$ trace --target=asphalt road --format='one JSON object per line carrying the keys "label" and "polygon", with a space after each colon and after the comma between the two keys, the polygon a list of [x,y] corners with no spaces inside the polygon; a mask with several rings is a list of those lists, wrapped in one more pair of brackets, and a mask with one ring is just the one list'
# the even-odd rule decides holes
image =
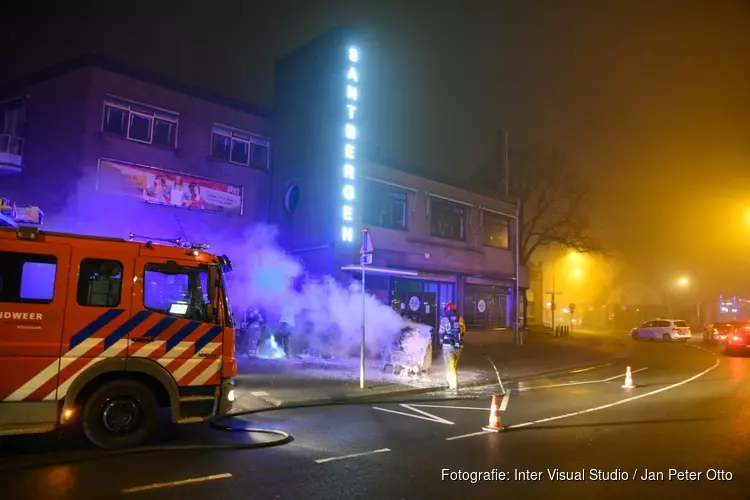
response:
{"label": "asphalt road", "polygon": [[[273,448],[238,451],[154,452],[107,458],[94,451],[76,448],[78,441],[73,435],[62,452],[49,438],[14,438],[0,443],[0,482],[3,499],[103,499],[108,498],[157,499],[324,499],[490,498],[559,498],[569,494],[581,499],[682,498],[750,499],[750,358],[725,358],[695,344],[637,343],[630,359],[606,367],[531,381],[509,388],[507,399],[501,399],[503,432],[485,433],[480,428],[487,424],[491,391],[470,390],[449,401],[439,394],[406,401],[276,411],[252,416],[252,422],[261,427],[284,429],[295,437],[292,443]],[[241,442],[249,437],[192,426],[168,430],[168,444]],[[10,469],[26,462],[45,459],[64,460],[80,456],[92,459],[40,468]],[[625,365],[632,366],[635,389],[623,389]],[[491,477],[472,482],[470,473],[486,473]],[[564,474],[553,479],[553,470]]]}

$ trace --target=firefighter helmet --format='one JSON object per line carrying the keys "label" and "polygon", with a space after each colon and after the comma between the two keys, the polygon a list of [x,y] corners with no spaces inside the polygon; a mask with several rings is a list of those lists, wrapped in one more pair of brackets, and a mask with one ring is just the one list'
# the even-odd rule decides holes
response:
{"label": "firefighter helmet", "polygon": [[447,312],[451,311],[454,312],[457,310],[456,304],[452,302],[448,302],[445,306],[444,310]]}

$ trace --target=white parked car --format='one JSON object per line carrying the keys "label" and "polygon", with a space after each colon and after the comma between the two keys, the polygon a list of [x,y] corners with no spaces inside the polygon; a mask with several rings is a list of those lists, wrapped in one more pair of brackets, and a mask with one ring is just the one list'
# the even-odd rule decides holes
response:
{"label": "white parked car", "polygon": [[631,335],[634,340],[640,340],[649,339],[654,340],[659,339],[665,341],[686,341],[691,338],[691,331],[687,322],[683,320],[663,319],[656,319],[645,323],[631,331]]}

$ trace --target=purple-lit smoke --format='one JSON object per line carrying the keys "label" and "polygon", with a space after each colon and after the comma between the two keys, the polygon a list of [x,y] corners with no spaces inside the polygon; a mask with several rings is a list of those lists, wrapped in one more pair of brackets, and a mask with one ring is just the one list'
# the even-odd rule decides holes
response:
{"label": "purple-lit smoke", "polygon": [[[157,206],[124,196],[110,196],[96,192],[96,177],[85,178],[79,183],[77,193],[70,197],[67,205],[62,211],[46,210],[45,229],[91,235],[127,238],[130,232],[149,237],[170,239],[181,237],[187,241],[209,244],[211,252],[228,255],[232,261],[234,270],[229,276],[230,301],[235,311],[250,308],[262,309],[272,329],[283,314],[294,316],[295,322],[291,342],[293,348],[341,357],[358,354],[361,338],[362,308],[361,286],[355,281],[348,287],[330,278],[314,279],[306,277],[302,265],[277,246],[275,228],[259,224],[240,234],[222,225],[223,217],[234,217],[167,206]],[[395,340],[404,324],[400,316],[388,306],[369,294],[366,298],[367,320],[367,348],[369,356],[377,356],[381,348]],[[38,203],[44,211],[44,203],[41,199]],[[133,189],[129,184],[124,189]]]}

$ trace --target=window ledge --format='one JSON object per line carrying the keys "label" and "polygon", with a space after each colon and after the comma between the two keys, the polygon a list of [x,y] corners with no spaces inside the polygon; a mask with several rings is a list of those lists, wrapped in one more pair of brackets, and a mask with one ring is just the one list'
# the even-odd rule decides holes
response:
{"label": "window ledge", "polygon": [[250,165],[238,163],[223,159],[215,157],[210,154],[206,156],[206,160],[216,163],[252,170],[266,173],[270,172],[270,167],[260,168],[254,167]]}
{"label": "window ledge", "polygon": [[369,223],[371,224],[365,224],[366,227],[370,227],[376,229],[391,230],[400,232],[404,233],[408,233],[409,232],[408,228],[402,227],[383,226],[381,225],[375,224]]}
{"label": "window ledge", "polygon": [[126,136],[121,135],[114,133],[104,131],[100,131],[100,136],[113,138],[122,140],[128,143],[137,144],[145,146],[157,148],[166,151],[178,152],[178,148],[174,146],[167,146],[139,140],[130,138]]}
{"label": "window ledge", "polygon": [[469,242],[465,241],[448,239],[447,238],[432,237],[428,239],[420,238],[407,238],[406,241],[410,243],[423,244],[431,246],[436,246],[477,253],[482,254],[484,253],[484,249],[472,247]]}

